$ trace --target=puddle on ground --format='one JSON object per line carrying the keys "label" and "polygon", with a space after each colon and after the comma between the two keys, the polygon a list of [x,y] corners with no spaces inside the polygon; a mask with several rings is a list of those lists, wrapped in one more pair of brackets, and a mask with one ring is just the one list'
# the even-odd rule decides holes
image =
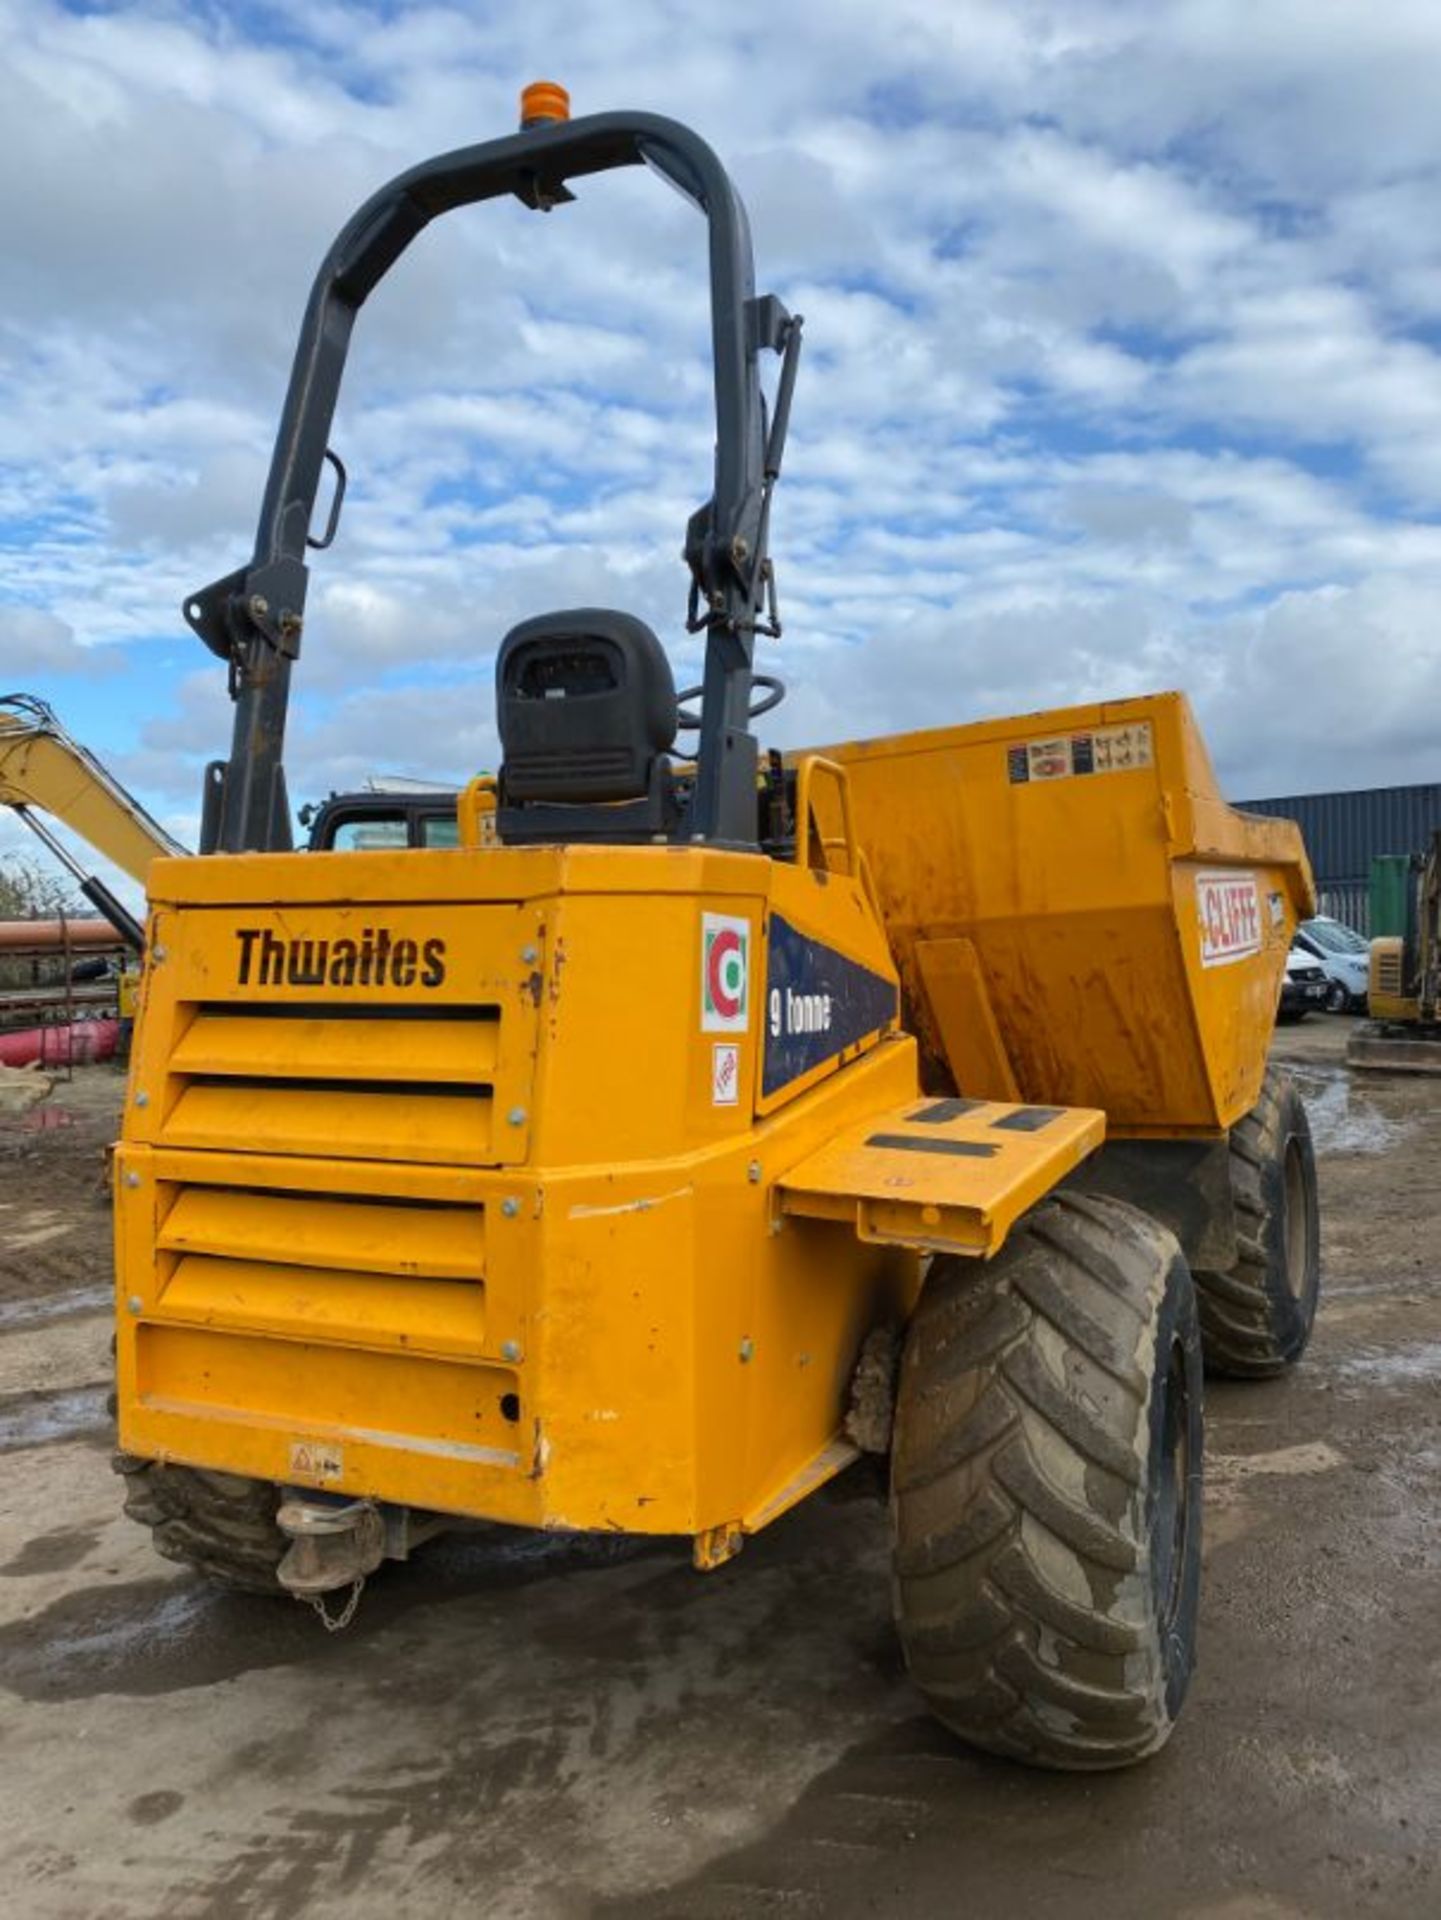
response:
{"label": "puddle on ground", "polygon": [[1369,1352],[1351,1356],[1340,1363],[1340,1371],[1344,1377],[1380,1383],[1406,1384],[1426,1380],[1441,1380],[1441,1343],[1433,1341],[1399,1349],[1391,1352]]}
{"label": "puddle on ground", "polygon": [[0,1332],[42,1324],[105,1309],[112,1303],[114,1289],[107,1282],[93,1285],[40,1294],[33,1297],[0,1301]]}
{"label": "puddle on ground", "polygon": [[1315,1064],[1291,1064],[1288,1069],[1302,1096],[1318,1153],[1382,1154],[1409,1131],[1409,1125],[1387,1116],[1374,1101],[1359,1093],[1347,1069]]}
{"label": "puddle on ground", "polygon": [[1344,1456],[1327,1442],[1314,1442],[1248,1455],[1208,1454],[1205,1469],[1208,1493],[1216,1487],[1258,1476],[1293,1476],[1326,1472],[1345,1464]]}
{"label": "puddle on ground", "polygon": [[96,1544],[98,1536],[94,1528],[62,1527],[30,1539],[11,1560],[0,1566],[0,1578],[23,1578],[66,1571],[83,1561]]}
{"label": "puddle on ground", "polygon": [[[429,1542],[408,1565],[384,1564],[367,1585],[355,1623],[345,1633],[327,1636],[308,1607],[284,1596],[233,1594],[198,1577],[162,1577],[122,1583],[93,1580],[62,1593],[45,1607],[0,1626],[0,1689],[27,1699],[81,1699],[109,1692],[134,1696],[162,1695],[229,1681],[244,1673],[283,1666],[367,1665],[366,1655],[393,1635],[422,1634],[429,1607],[459,1605],[472,1631],[516,1590],[560,1577],[601,1574],[628,1563],[658,1563],[656,1571],[693,1602],[698,1588],[674,1544],[631,1535],[568,1535],[486,1527]],[[597,1648],[609,1661],[623,1657],[624,1634],[614,1615],[581,1607],[565,1633],[573,1654],[594,1620]],[[438,1673],[427,1667],[426,1685],[449,1694],[455,1685],[450,1662]],[[665,1604],[664,1586],[648,1594],[651,1608]]]}
{"label": "puddle on ground", "polygon": [[8,1396],[0,1400],[0,1454],[84,1436],[104,1430],[111,1421],[106,1402],[111,1388],[103,1382],[86,1386]]}
{"label": "puddle on ground", "polygon": [[1208,1454],[1205,1466],[1205,1551],[1208,1555],[1252,1532],[1262,1516],[1246,1483],[1259,1478],[1283,1478],[1324,1474],[1346,1465],[1346,1457],[1325,1441],[1300,1444],[1246,1455]]}

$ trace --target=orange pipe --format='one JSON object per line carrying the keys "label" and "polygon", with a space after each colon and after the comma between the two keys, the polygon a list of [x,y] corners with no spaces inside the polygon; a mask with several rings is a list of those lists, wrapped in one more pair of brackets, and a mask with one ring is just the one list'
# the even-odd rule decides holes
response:
{"label": "orange pipe", "polygon": [[118,949],[125,945],[114,928],[103,919],[58,920],[22,920],[0,921],[0,952],[31,951],[62,953],[67,949],[88,951]]}

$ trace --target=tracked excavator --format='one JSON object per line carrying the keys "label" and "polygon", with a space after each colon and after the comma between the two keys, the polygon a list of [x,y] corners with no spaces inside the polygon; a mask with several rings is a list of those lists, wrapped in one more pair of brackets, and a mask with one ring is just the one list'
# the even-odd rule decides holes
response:
{"label": "tracked excavator", "polygon": [[1406,1072],[1441,1073],[1441,829],[1435,830],[1426,854],[1413,856],[1407,904],[1406,927],[1403,935],[1377,937],[1371,944],[1367,1021],[1359,1024],[1348,1042],[1347,1063],[1361,1068]]}
{"label": "tracked excavator", "polygon": [[143,930],[138,920],[100,877],[89,870],[49,822],[59,822],[143,887],[154,859],[182,855],[185,851],[90,751],[66,733],[51,707],[33,695],[21,693],[0,697],[0,804],[9,806],[57,862],[73,877],[82,896],[113,926],[122,940],[138,954],[143,945]]}
{"label": "tracked excavator", "polygon": [[[801,318],[756,285],[742,201],[712,148],[676,120],[625,111],[571,120],[562,88],[527,89],[519,131],[424,162],[383,186],[344,226],[312,284],[250,558],[185,601],[185,619],[226,671],[236,710],[229,754],[207,775],[201,857],[153,863],[146,976],[117,1167],[118,1429],[126,1507],[169,1559],[343,1623],[378,1570],[439,1529],[470,1524],[675,1536],[707,1574],[868,1450],[889,1460],[896,1625],[915,1686],[939,1719],[972,1743],[1037,1764],[1090,1770],[1139,1761],[1168,1738],[1193,1670],[1201,1569],[1202,1367],[1251,1378],[1283,1372],[1307,1345],[1320,1285],[1314,1161],[1303,1107],[1266,1058],[1290,934],[1315,897],[1298,830],[1226,807],[1185,697],[1170,692],[790,753],[762,751],[754,725],[784,691],[756,657],[780,629],[769,529],[801,353]],[[283,769],[288,696],[304,638],[309,546],[331,544],[339,509],[316,510],[351,333],[366,298],[427,225],[496,198],[560,218],[609,171],[638,166],[682,190],[705,231],[716,436],[708,495],[685,529],[686,628],[705,648],[702,684],[679,694],[661,638],[630,612],[587,606],[537,614],[494,640],[501,768],[456,801],[454,844],[293,851]]]}
{"label": "tracked excavator", "polygon": [[[189,850],[165,831],[102,762],[68,733],[48,703],[29,693],[0,696],[0,805],[9,806],[76,883],[78,891],[137,953],[143,946],[143,927],[99,876],[91,872],[48,822],[59,822],[143,887],[153,858],[184,856]],[[299,810],[308,848],[316,851],[456,845],[458,790],[420,787],[401,791],[373,789],[331,794],[324,802]],[[471,804],[487,811],[491,783],[483,778],[475,783]]]}

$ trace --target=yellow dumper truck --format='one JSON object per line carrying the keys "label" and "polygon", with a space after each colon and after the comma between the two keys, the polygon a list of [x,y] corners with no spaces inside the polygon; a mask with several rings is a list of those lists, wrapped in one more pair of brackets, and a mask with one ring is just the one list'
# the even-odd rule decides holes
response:
{"label": "yellow dumper truck", "polygon": [[[746,214],[715,154],[682,125],[642,113],[567,120],[561,92],[541,88],[516,135],[440,157],[397,178],[354,215],[320,268],[307,309],[251,561],[186,601],[186,619],[226,664],[237,709],[231,754],[208,773],[202,856],[152,867],[147,972],[117,1172],[119,1424],[127,1508],[165,1553],[223,1581],[346,1609],[370,1572],[439,1527],[473,1522],[683,1536],[708,1570],[867,1450],[890,1454],[897,1624],[914,1680],[934,1712],[972,1742],[1034,1762],[1087,1769],[1135,1761],[1167,1738],[1192,1671],[1200,1564],[1203,1363],[1248,1376],[1282,1370],[1306,1344],[1318,1290],[1315,1173],[1303,1110],[1265,1060],[1290,931],[1313,899],[1297,830],[1226,808],[1184,699],[1175,693],[791,754],[760,753],[751,723],[782,691],[753,665],[757,640],[778,630],[768,527],[799,355],[801,319],[754,289]],[[704,636],[704,685],[678,695],[661,642],[633,615],[589,607],[533,617],[500,640],[495,677],[503,765],[461,797],[453,849],[293,852],[281,762],[289,681],[303,633],[307,545],[324,466],[343,478],[328,437],[352,324],[364,298],[431,218],[501,194],[549,210],[593,173],[644,162],[686,193],[707,221],[716,409],[714,490],[688,524],[689,630]]]}

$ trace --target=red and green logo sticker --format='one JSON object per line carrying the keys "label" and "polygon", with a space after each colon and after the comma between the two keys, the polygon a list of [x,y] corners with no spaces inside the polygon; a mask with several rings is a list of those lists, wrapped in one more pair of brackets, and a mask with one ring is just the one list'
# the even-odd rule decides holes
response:
{"label": "red and green logo sticker", "polygon": [[706,913],[702,915],[701,1029],[707,1032],[744,1032],[749,1026],[750,923],[747,919]]}

